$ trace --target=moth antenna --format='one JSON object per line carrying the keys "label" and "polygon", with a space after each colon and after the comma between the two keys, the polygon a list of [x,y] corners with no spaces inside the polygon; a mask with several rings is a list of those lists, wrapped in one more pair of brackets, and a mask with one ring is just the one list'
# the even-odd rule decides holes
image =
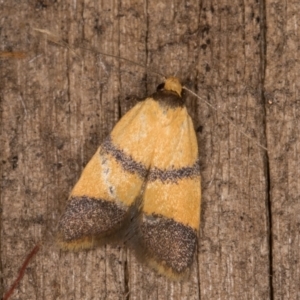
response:
{"label": "moth antenna", "polygon": [[164,75],[157,71],[147,66],[136,62],[127,58],[116,55],[105,53],[94,49],[88,48],[81,46],[77,47],[81,49],[105,56],[111,57],[128,62],[135,65],[139,66],[146,69],[147,73],[148,71],[150,72],[160,76],[165,80],[166,78]]}
{"label": "moth antenna", "polygon": [[211,108],[219,113],[220,113],[220,115],[236,128],[236,130],[252,141],[263,150],[268,151],[268,148],[260,144],[256,139],[252,137],[244,131],[239,128],[236,123],[235,123],[223,113],[218,110],[217,107],[216,107],[206,100],[191,90],[184,86],[183,85],[183,89],[187,90],[190,93],[205,103]]}
{"label": "moth antenna", "polygon": [[[116,55],[106,53],[90,48],[88,48],[83,46],[79,46],[77,47],[87,51],[93,52],[100,55],[111,57],[128,62],[135,65],[139,66],[145,69],[147,71],[145,72],[150,72],[160,76],[165,80],[166,78],[164,75],[153,69],[148,67],[148,66],[141,64],[127,58],[126,58]],[[72,47],[67,43],[63,41],[62,40],[59,36],[49,31],[49,30],[37,28],[33,28],[33,30],[39,32],[48,36],[49,40],[56,44],[67,47],[72,51]],[[74,51],[74,46],[73,49]]]}

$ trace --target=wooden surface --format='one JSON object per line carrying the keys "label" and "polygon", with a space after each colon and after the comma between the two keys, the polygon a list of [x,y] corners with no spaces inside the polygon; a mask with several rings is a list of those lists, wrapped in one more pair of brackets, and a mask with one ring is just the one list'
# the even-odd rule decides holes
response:
{"label": "wooden surface", "polygon": [[[12,299],[291,299],[300,299],[299,235],[300,227],[299,120],[300,111],[299,88],[299,32],[300,6],[297,1],[185,1],[68,1],[35,0],[31,1],[3,1],[0,5],[0,47],[1,205],[1,292],[10,286],[27,254],[38,241],[43,240],[44,245],[27,270]],[[168,281],[138,262],[127,248],[108,246],[78,253],[61,252],[54,243],[56,227],[69,193],[79,176],[82,169],[121,116],[136,103],[136,99],[151,94],[162,80],[159,76],[133,64],[93,53],[79,47],[84,47],[128,58],[166,75],[177,75],[190,88],[218,108],[217,113],[200,100],[190,95],[187,99],[187,105],[197,130],[200,153],[203,197],[198,255],[189,280],[182,283]],[[267,153],[239,131],[243,130],[268,149]],[[11,51],[24,52],[25,57],[4,54]],[[239,129],[228,122],[222,114],[232,119]]]}

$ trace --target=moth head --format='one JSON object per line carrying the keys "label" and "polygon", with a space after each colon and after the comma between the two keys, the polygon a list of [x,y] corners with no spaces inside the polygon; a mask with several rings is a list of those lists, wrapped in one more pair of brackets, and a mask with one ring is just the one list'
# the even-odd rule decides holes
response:
{"label": "moth head", "polygon": [[165,82],[164,85],[164,89],[167,90],[172,91],[176,93],[181,97],[182,95],[182,86],[178,78],[176,77],[168,77]]}

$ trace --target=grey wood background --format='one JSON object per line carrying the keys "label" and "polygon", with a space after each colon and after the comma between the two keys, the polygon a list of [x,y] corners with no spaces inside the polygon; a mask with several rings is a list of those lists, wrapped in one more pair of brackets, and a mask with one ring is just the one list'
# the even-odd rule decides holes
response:
{"label": "grey wood background", "polygon": [[[300,195],[299,79],[299,39],[300,1],[268,0],[139,1],[39,0],[22,1],[12,0],[0,2],[0,94],[1,158],[0,162],[1,184],[1,288],[2,294],[10,286],[27,254],[36,243],[43,239],[44,245],[27,270],[11,299],[300,299],[299,237],[300,225]],[[203,186],[203,197],[198,255],[189,280],[182,283],[168,281],[137,261],[127,248],[107,246],[79,253],[61,252],[54,243],[56,226],[70,192],[85,165],[121,116],[136,103],[136,99],[151,94],[162,79],[140,67],[115,59],[98,55],[79,47],[85,47],[128,58],[167,75],[178,75],[187,86],[217,107],[217,113],[195,97],[188,95],[187,105],[197,130]],[[269,150],[265,152],[222,117],[223,113]],[[24,51],[25,58],[7,57],[8,51]],[[37,28],[51,32],[54,36],[34,30]]]}

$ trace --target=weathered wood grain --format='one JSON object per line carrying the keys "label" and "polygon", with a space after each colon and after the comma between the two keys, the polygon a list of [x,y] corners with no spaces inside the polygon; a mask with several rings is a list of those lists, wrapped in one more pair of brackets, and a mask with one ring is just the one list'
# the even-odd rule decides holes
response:
{"label": "weathered wood grain", "polygon": [[[300,298],[299,277],[299,140],[299,39],[298,35],[299,6],[297,2],[239,0],[168,1],[66,1],[36,0],[30,1],[5,1],[0,4],[0,52],[25,52],[25,58],[0,57],[0,99],[1,249],[1,292],[7,291],[26,255],[38,241],[43,240],[44,246],[29,266],[22,281],[11,299],[296,299]],[[190,88],[218,108],[218,113],[191,95],[187,95],[187,105],[197,130],[200,153],[203,199],[198,254],[189,280],[183,283],[170,281],[158,275],[141,263],[123,246],[107,246],[77,253],[61,252],[54,243],[55,229],[69,193],[85,165],[119,118],[135,104],[137,99],[151,94],[162,80],[158,74],[146,72],[147,67],[166,75],[177,75]],[[145,68],[79,48],[85,47],[128,58],[145,66]],[[268,152],[264,151],[223,118],[223,113],[261,144],[268,147]],[[35,30],[37,28],[46,30],[54,36]]]}

